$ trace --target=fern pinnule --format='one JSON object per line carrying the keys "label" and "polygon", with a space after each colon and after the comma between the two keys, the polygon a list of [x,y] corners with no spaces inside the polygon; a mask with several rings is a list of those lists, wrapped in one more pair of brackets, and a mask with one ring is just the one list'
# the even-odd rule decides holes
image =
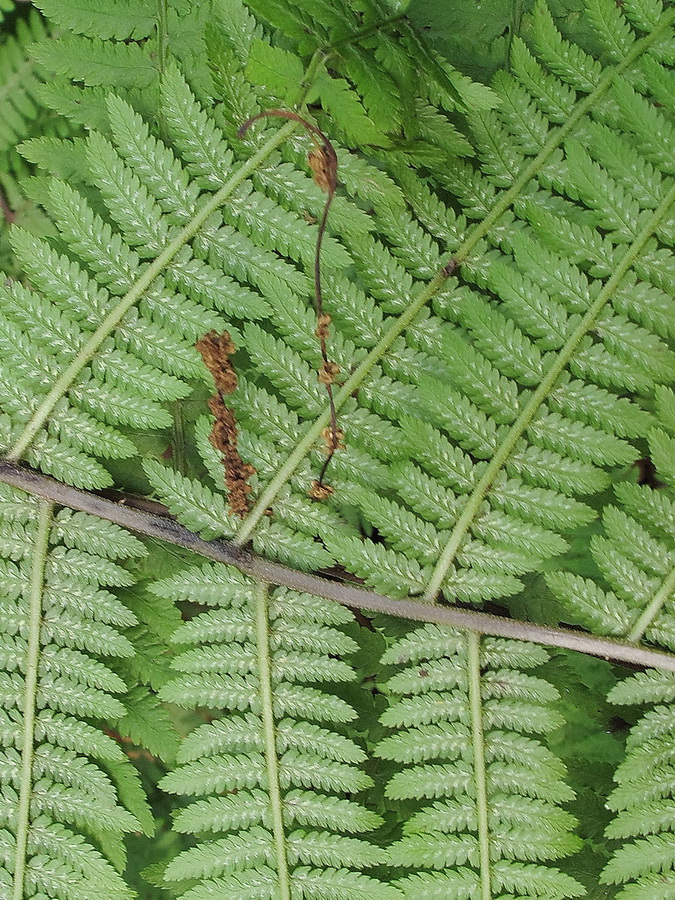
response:
{"label": "fern pinnule", "polygon": [[99,34],[89,38],[70,35],[66,33],[56,41],[40,48],[39,58],[43,65],[57,74],[65,78],[91,86],[99,85],[133,87],[137,89],[148,88],[156,78],[156,72],[147,55],[136,42],[112,41],[103,40]]}
{"label": "fern pinnule", "polygon": [[116,0],[108,5],[105,10],[94,8],[90,10],[84,9],[76,3],[66,2],[62,3],[51,0],[41,0],[41,9],[48,18],[62,28],[71,30],[75,33],[103,39],[126,40],[131,39],[136,40],[147,38],[152,32],[155,24],[154,11],[149,2],[142,2],[132,8],[122,0]]}

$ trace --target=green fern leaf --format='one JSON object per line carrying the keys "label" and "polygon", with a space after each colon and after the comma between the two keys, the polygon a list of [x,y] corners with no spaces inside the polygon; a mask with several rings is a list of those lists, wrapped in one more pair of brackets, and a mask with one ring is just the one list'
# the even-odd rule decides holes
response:
{"label": "green fern leaf", "polygon": [[187,478],[153,461],[145,461],[144,470],[160,499],[182,519],[192,529],[209,538],[232,534],[227,522],[228,518],[223,499],[220,497],[220,508],[216,507],[215,495],[198,482]]}
{"label": "green fern leaf", "polygon": [[127,711],[118,697],[126,693],[126,683],[113,671],[105,657],[134,653],[130,643],[117,629],[135,623],[135,618],[117,599],[99,588],[99,583],[128,584],[128,573],[109,559],[141,555],[144,551],[139,543],[116,527],[79,514],[63,511],[53,518],[49,504],[38,504],[16,490],[2,488],[3,521],[22,528],[24,541],[20,552],[12,554],[16,562],[3,561],[4,614],[1,644],[4,719],[0,787],[5,858],[12,891],[19,896],[102,896],[132,898],[129,889],[115,870],[124,866],[123,833],[152,826],[143,791],[117,745],[100,727]]}
{"label": "green fern leaf", "polygon": [[44,45],[40,48],[39,57],[41,63],[65,77],[80,81],[89,86],[117,84],[127,87],[146,88],[154,81],[155,73],[150,61],[136,44],[126,44],[122,42],[111,44],[94,37],[85,42],[83,39],[62,38],[50,45]]}
{"label": "green fern leaf", "polygon": [[272,95],[280,98],[285,101],[292,100],[289,93],[295,90],[295,85],[302,79],[303,73],[302,64],[297,56],[281,48],[272,46],[268,43],[260,39],[255,39],[252,44],[248,55],[245,73],[252,83],[258,85]]}
{"label": "green fern leaf", "polygon": [[[375,0],[352,6],[315,0],[298,9],[283,0],[256,0],[266,32],[238,0],[184,10],[170,2],[153,35],[147,7],[44,2],[68,34],[40,51],[53,77],[41,98],[88,129],[87,138],[31,140],[23,150],[45,172],[26,187],[57,227],[14,231],[16,258],[30,282],[1,288],[0,442],[9,455],[84,488],[112,483],[102,460],[163,454],[173,425],[179,472],[146,459],[151,487],[189,527],[307,570],[337,565],[392,596],[422,595],[425,601],[520,603],[532,573],[553,570],[549,585],[569,614],[598,631],[675,646],[670,604],[673,519],[670,492],[619,484],[616,508],[606,506],[603,491],[644,451],[643,436],[667,483],[673,474],[672,382],[672,219],[673,128],[667,111],[672,13],[651,2],[594,0],[588,17],[602,60],[561,37],[542,1],[533,9],[531,51],[515,36],[510,71],[497,76],[492,93],[457,76],[409,22]],[[166,870],[183,896],[425,896],[577,896],[580,887],[546,863],[574,850],[560,767],[532,736],[556,728],[550,689],[518,670],[540,662],[507,644],[483,642],[477,663],[478,638],[444,646],[450,631],[419,631],[442,649],[393,676],[383,726],[401,730],[381,744],[383,756],[403,768],[390,780],[389,798],[408,798],[427,830],[406,823],[388,853],[395,883],[380,883],[361,871],[388,861],[340,821],[375,827],[374,814],[339,793],[375,790],[360,772],[361,750],[338,739],[354,719],[343,656],[354,649],[323,602],[276,591],[283,612],[262,617],[260,590],[211,566],[179,573],[156,588],[160,600],[206,604],[175,636],[185,645],[172,680],[149,660],[158,635],[134,621],[96,579],[126,584],[118,559],[133,554],[130,544],[62,515],[53,522],[43,627],[52,671],[42,684],[51,733],[64,721],[64,742],[49,771],[69,771],[44,808],[62,811],[90,774],[71,772],[69,755],[100,746],[84,724],[103,718],[170,758],[165,720],[145,688],[121,704],[122,681],[148,680],[167,700],[225,711],[233,733],[204,725],[165,786],[201,796],[181,814],[181,829],[200,840]],[[321,361],[312,291],[315,244],[324,198],[307,171],[308,139],[272,118],[259,119],[241,139],[236,130],[274,96],[291,106],[310,98],[312,116],[335,142],[339,181],[321,255],[326,310],[333,316],[325,351],[340,369],[333,388],[337,423],[316,373]],[[207,375],[192,344],[203,332],[228,329],[235,340],[237,447],[250,465],[251,512],[241,521],[229,510],[219,451],[210,443],[202,401]],[[113,811],[97,826],[90,803],[78,822],[53,816],[121,862],[121,835],[131,820]],[[19,610],[4,602],[3,695],[14,710],[21,679]],[[570,536],[602,507],[602,529],[589,543],[596,579],[561,571]],[[30,516],[3,528],[3,586],[11,599],[19,589]],[[657,676],[626,685],[624,698],[669,707],[669,681]],[[612,802],[628,808],[658,802],[659,785],[641,785],[637,800],[622,781]],[[344,442],[324,472],[326,430],[338,426]],[[43,895],[62,893],[63,868],[45,868]],[[654,736],[624,772],[666,753]],[[15,773],[16,723],[9,716],[6,772]],[[532,839],[533,816],[552,824],[542,845]],[[652,887],[655,869],[627,875]],[[65,608],[61,595],[77,598],[77,611]],[[120,798],[124,778],[110,775]],[[460,102],[476,100],[465,118]]]}
{"label": "green fern leaf", "polygon": [[[390,646],[382,660],[406,666],[386,682],[391,704],[381,718],[383,725],[400,730],[377,745],[376,754],[408,765],[394,774],[386,786],[386,796],[393,800],[416,799],[424,803],[406,823],[403,837],[388,848],[390,866],[432,870],[408,875],[396,883],[407,897],[421,896],[421,885],[426,885],[432,897],[444,887],[448,896],[468,896],[473,892],[511,890],[524,897],[580,897],[584,890],[572,879],[555,870],[534,865],[534,860],[559,858],[577,850],[579,840],[568,834],[575,821],[556,807],[574,795],[561,781],[565,769],[539,742],[522,734],[554,729],[559,720],[545,707],[557,698],[557,692],[545,682],[511,668],[515,663],[526,668],[542,661],[538,650],[528,657],[528,646],[523,644],[514,656],[510,643],[487,639],[483,653],[477,637],[450,633],[434,626],[423,626]],[[540,832],[535,846],[522,837],[520,818],[536,812],[553,826]]]}
{"label": "green fern leaf", "polygon": [[[339,834],[346,828],[339,816],[343,809],[361,830],[374,826],[378,818],[340,795],[356,793],[373,783],[357,767],[365,755],[353,741],[311,720],[338,722],[355,715],[348,706],[321,689],[303,687],[307,681],[326,685],[354,678],[354,672],[342,661],[329,659],[325,649],[347,654],[357,645],[334,628],[335,612],[325,601],[309,598],[316,626],[303,626],[303,602],[297,609],[293,601],[304,597],[280,591],[268,600],[264,589],[236,576],[229,591],[196,595],[219,608],[199,615],[176,633],[175,640],[183,644],[194,643],[175,663],[184,674],[161,692],[165,698],[230,710],[229,716],[200,727],[188,737],[179,754],[180,766],[162,781],[167,791],[199,795],[237,790],[236,802],[230,794],[195,801],[180,818],[179,830],[221,834],[177,856],[165,871],[166,882],[199,879],[201,886],[183,894],[189,897],[254,878],[301,891],[304,884],[316,883],[317,897],[341,884],[349,897],[358,889],[372,888],[375,896],[397,896],[395,892],[356,871],[382,862],[383,852],[363,840]],[[191,585],[211,576],[213,587],[222,585],[222,573],[213,567],[197,571],[185,584],[179,576],[152,588],[159,594],[193,592]],[[320,830],[293,829],[294,823],[307,827],[314,819]],[[214,612],[221,623],[214,630]],[[345,621],[345,609],[338,618]]]}
{"label": "green fern leaf", "polygon": [[36,92],[41,82],[41,78],[32,59],[32,53],[37,43],[45,39],[47,35],[44,21],[36,14],[32,14],[29,19],[18,22],[15,34],[3,36],[2,47],[2,63],[0,67],[0,83],[4,86],[0,98],[0,152],[4,153],[27,135],[29,124],[39,113],[39,106],[36,102]]}
{"label": "green fern leaf", "polygon": [[[607,592],[593,581],[565,573],[553,573],[546,579],[558,597],[595,627],[636,642],[644,638],[673,647],[672,609],[669,598],[673,582],[673,528],[666,524],[672,504],[669,492],[656,496],[653,487],[619,484],[615,492],[623,507],[607,506],[603,518],[606,536],[595,535],[591,541],[591,553],[605,582],[613,589]],[[654,896],[654,885],[673,877],[672,809],[671,746],[669,727],[674,696],[672,680],[666,673],[648,672],[633,676],[614,686],[607,699],[620,704],[660,704],[644,714],[627,739],[627,756],[615,773],[616,786],[606,805],[617,814],[607,828],[607,836],[624,841],[600,875],[602,884],[627,884],[618,896],[637,899]],[[669,388],[661,387],[656,392],[656,411],[663,428],[650,429],[650,447],[669,485],[675,451],[671,436],[675,431],[675,396]],[[637,518],[648,510],[662,513],[641,520]]]}
{"label": "green fern leaf", "polygon": [[154,10],[150,1],[132,5],[124,0],[117,0],[113,3],[105,3],[83,4],[79,2],[56,3],[51,0],[41,0],[40,7],[45,15],[57,24],[78,34],[105,39],[125,40],[130,39],[137,40],[149,37],[154,26]]}

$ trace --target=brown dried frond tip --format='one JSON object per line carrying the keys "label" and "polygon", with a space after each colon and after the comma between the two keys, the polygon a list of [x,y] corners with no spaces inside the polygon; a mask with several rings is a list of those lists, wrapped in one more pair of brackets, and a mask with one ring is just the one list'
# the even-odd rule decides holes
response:
{"label": "brown dried frond tip", "polygon": [[320,484],[317,480],[313,480],[310,488],[308,491],[308,496],[313,499],[320,501],[325,500],[334,493],[334,489],[330,486],[322,483]]}
{"label": "brown dried frond tip", "polygon": [[332,384],[336,375],[340,373],[340,367],[336,363],[329,361],[325,361],[318,370],[318,381],[324,385]]}
{"label": "brown dried frond tip", "polygon": [[229,357],[233,354],[236,349],[228,332],[224,332],[220,335],[213,331],[207,334],[197,342],[196,346],[213,377],[218,393],[209,399],[208,405],[215,418],[210,435],[210,442],[222,455],[230,512],[244,519],[249,510],[248,498],[251,488],[247,481],[255,471],[252,465],[243,461],[237,449],[238,431],[234,413],[224,402],[223,395],[233,392],[237,385],[237,377]]}
{"label": "brown dried frond tip", "polygon": [[237,350],[228,332],[224,331],[219,335],[214,330],[203,336],[195,345],[202,357],[213,378],[216,388],[220,394],[230,394],[237,388],[237,376],[229,357]]}

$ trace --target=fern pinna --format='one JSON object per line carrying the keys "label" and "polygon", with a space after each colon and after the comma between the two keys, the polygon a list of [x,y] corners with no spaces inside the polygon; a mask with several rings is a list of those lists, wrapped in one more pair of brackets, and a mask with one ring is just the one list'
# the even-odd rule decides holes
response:
{"label": "fern pinna", "polygon": [[52,505],[3,486],[0,492],[0,516],[2,520],[2,614],[0,628],[2,703],[0,738],[2,762],[1,797],[2,842],[1,896],[9,898],[76,897],[129,898],[133,895],[121,876],[125,863],[124,834],[133,831],[153,832],[154,824],[135,770],[117,742],[105,731],[128,714],[124,703],[127,686],[113,663],[135,653],[124,631],[136,623],[136,617],[105,587],[130,584],[130,574],[115,561],[136,557],[145,551],[141,544],[125,531],[93,517],[64,510],[55,514]]}
{"label": "fern pinna", "polygon": [[387,783],[386,794],[393,801],[421,801],[404,824],[402,837],[388,848],[391,865],[411,871],[398,883],[405,898],[516,897],[576,897],[585,894],[583,886],[562,872],[537,864],[538,860],[554,860],[578,850],[579,839],[570,833],[576,821],[558,805],[574,795],[563,781],[564,767],[534,735],[544,734],[561,724],[555,712],[547,708],[558,696],[550,684],[521,670],[541,665],[547,654],[534,645],[457,633],[427,625],[394,642],[381,661],[403,667],[384,686],[393,701],[381,721],[395,732],[380,742],[375,754],[405,766]]}
{"label": "fern pinna", "polygon": [[[656,410],[662,427],[651,429],[648,435],[650,454],[657,468],[656,485],[620,483],[615,488],[617,505],[607,505],[603,514],[603,534],[593,536],[590,549],[601,578],[592,579],[561,572],[551,573],[547,579],[556,596],[585,624],[601,633],[624,636],[633,643],[644,638],[672,649],[675,640],[672,596],[675,580],[673,478],[675,471],[675,393],[665,386],[656,390]],[[608,799],[608,807],[617,814],[606,829],[609,838],[624,841],[600,875],[601,883],[626,885],[616,896],[629,900],[669,897],[675,884],[675,861],[672,838],[675,791],[673,780],[672,748],[675,684],[667,673],[644,672],[625,679],[613,687],[607,698],[614,704],[632,707],[649,707],[632,729],[627,742],[627,756],[615,773],[617,786]]]}
{"label": "fern pinna", "polygon": [[[654,398],[673,377],[672,258],[672,10],[653,0],[592,0],[586,14],[594,33],[592,54],[562,38],[542,1],[533,9],[526,41],[513,37],[508,70],[487,89],[459,76],[414,27],[377,0],[359,4],[257,0],[220,0],[187,12],[183,3],[161,3],[155,31],[148,4],[112,3],[109,17],[44,0],[45,10],[68,35],[41,50],[40,60],[54,75],[42,99],[86,132],[68,140],[33,137],[20,149],[42,171],[24,187],[55,224],[48,234],[12,229],[13,247],[25,278],[0,287],[0,442],[7,455],[86,489],[140,483],[115,462],[143,452],[145,476],[156,493],[189,528],[302,568],[342,571],[391,596],[507,606],[530,586],[533,572],[563,567],[571,534],[592,521],[613,478],[642,454],[641,437],[655,425]],[[215,719],[189,737],[167,789],[202,795],[177,820],[199,842],[169,865],[162,880],[195,900],[223,889],[242,897],[423,896],[426,890],[457,897],[579,896],[580,885],[562,870],[574,845],[557,766],[533,736],[557,721],[539,706],[556,694],[524,669],[544,661],[537,651],[439,630],[440,648],[387,682],[384,724],[407,728],[400,750],[386,737],[378,752],[393,763],[418,767],[392,776],[383,799],[358,770],[362,749],[343,741],[339,715],[318,726],[313,708],[284,707],[283,696],[310,696],[335,711],[346,669],[312,641],[297,651],[291,641],[307,599],[246,584],[221,568],[186,572],[154,587],[159,598],[190,599],[217,607],[187,622],[177,639],[189,644],[163,697],[207,706]],[[320,257],[330,356],[339,368],[334,399],[345,446],[334,454],[317,500],[332,415],[317,376],[321,362],[311,276],[323,195],[307,171],[308,139],[294,125],[262,118],[242,135],[242,123],[270,109],[293,106],[312,117],[337,148],[339,184]],[[236,419],[237,453],[255,471],[248,479],[251,512],[233,516],[210,420],[203,415],[211,380],[193,344],[211,331],[231,336],[238,386],[224,401]],[[356,835],[378,824],[369,802],[389,821],[410,818],[390,848],[341,833],[339,810],[349,810],[349,832]],[[326,603],[315,601],[317,631],[343,655],[351,649]],[[526,752],[556,778],[515,788],[516,754]],[[523,838],[536,814],[547,822],[547,838],[536,849]],[[660,640],[666,613],[631,638]],[[425,722],[423,708],[438,692],[448,705]],[[322,756],[305,785],[303,755]],[[159,461],[172,439],[177,467]],[[364,791],[364,807],[336,795]],[[427,785],[443,773],[449,780],[433,794]],[[377,623],[382,634],[396,640],[393,623]],[[231,757],[245,751],[241,772],[230,768]],[[321,734],[327,756],[309,750]],[[308,807],[293,808],[298,791]]]}
{"label": "fern pinna", "polygon": [[33,8],[27,18],[17,18],[16,28],[3,34],[2,22],[7,11],[14,8],[13,0],[1,0],[0,5],[0,265],[4,271],[14,274],[16,267],[8,241],[9,228],[13,222],[30,222],[34,225],[41,216],[25,195],[20,182],[28,172],[28,166],[16,149],[17,143],[29,136],[54,132],[63,135],[71,131],[67,123],[62,122],[42,106],[39,95],[42,84],[42,73],[34,54],[38,44],[47,42],[48,28],[43,18]]}
{"label": "fern pinna", "polygon": [[199,602],[211,608],[185,623],[174,635],[175,642],[189,647],[174,663],[181,674],[161,692],[165,700],[189,707],[197,706],[229,713],[199,727],[182,743],[178,767],[161,782],[166,791],[199,798],[179,813],[174,826],[180,831],[200,835],[204,840],[172,861],[164,874],[166,881],[196,885],[180,896],[194,900],[211,896],[395,898],[399,892],[358,871],[385,861],[384,852],[356,835],[375,829],[381,819],[353,798],[373,783],[359,767],[366,757],[363,749],[336,728],[357,715],[347,702],[325,690],[329,684],[354,680],[356,672],[338,657],[357,650],[356,642],[338,629],[353,618],[351,612],[319,598],[278,589],[268,596],[267,587],[233,574],[224,583],[222,567],[208,564],[154,584],[153,591],[165,596]]}

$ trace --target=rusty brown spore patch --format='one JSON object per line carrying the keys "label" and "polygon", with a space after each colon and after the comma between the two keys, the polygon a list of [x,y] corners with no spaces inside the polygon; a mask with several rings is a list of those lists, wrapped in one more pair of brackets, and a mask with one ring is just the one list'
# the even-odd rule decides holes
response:
{"label": "rusty brown spore patch", "polygon": [[211,374],[219,394],[230,394],[236,389],[238,382],[237,376],[230,358],[237,351],[228,331],[223,331],[220,335],[214,331],[210,331],[197,341],[195,346]]}
{"label": "rusty brown spore patch", "polygon": [[334,493],[334,488],[324,483],[319,483],[316,479],[313,480],[310,488],[308,491],[308,496],[312,499],[319,501],[325,500]]}
{"label": "rusty brown spore patch", "polygon": [[212,331],[202,337],[195,345],[212,376],[217,392],[208,402],[209,407],[215,418],[210,435],[211,444],[221,453],[225,476],[225,483],[228,489],[228,501],[231,514],[244,518],[249,511],[248,496],[251,490],[248,480],[255,471],[253,466],[243,461],[238,451],[238,429],[234,413],[225,402],[224,397],[235,390],[238,382],[236,373],[230,358],[236,349],[229,333],[223,330],[222,334]]}

